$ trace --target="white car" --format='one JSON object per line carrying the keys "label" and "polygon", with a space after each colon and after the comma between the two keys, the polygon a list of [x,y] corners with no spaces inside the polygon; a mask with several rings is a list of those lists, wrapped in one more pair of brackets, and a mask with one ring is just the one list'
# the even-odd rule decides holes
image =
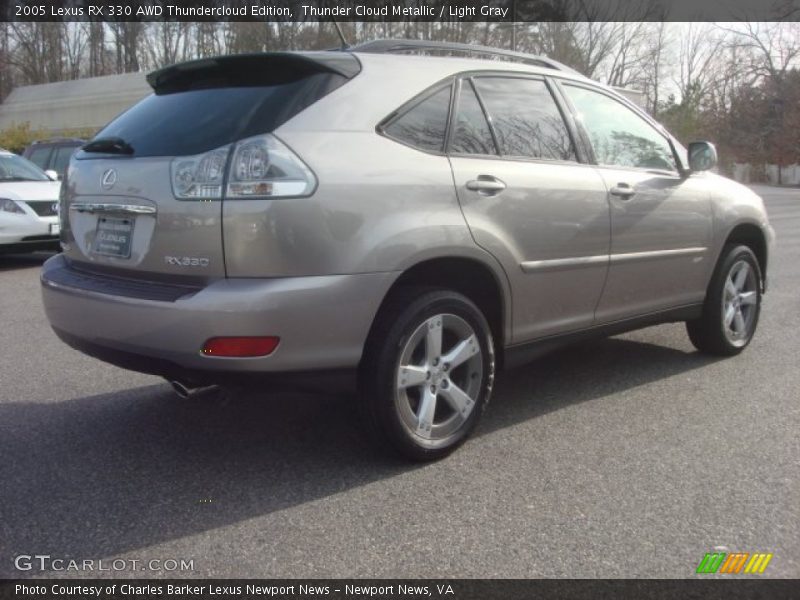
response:
{"label": "white car", "polygon": [[59,250],[59,193],[61,184],[30,161],[13,153],[0,149],[0,253],[17,252],[26,252],[40,250]]}

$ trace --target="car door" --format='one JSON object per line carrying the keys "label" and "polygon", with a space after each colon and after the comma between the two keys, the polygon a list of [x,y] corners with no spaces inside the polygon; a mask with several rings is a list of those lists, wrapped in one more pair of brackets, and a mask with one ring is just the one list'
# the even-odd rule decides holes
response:
{"label": "car door", "polygon": [[607,186],[611,217],[611,245],[608,278],[596,312],[597,323],[613,321],[700,302],[704,298],[712,233],[711,201],[707,190],[702,190],[695,179],[682,176],[674,151],[662,129],[611,94],[593,86],[563,81],[561,87],[575,114],[575,120],[592,149],[597,170]]}
{"label": "car door", "polygon": [[513,344],[591,325],[606,276],[609,246],[609,209],[603,179],[591,165],[581,164],[569,126],[544,78],[517,74],[482,74],[461,77],[449,136],[448,151],[460,204],[474,239],[501,262],[509,278],[512,289]]}

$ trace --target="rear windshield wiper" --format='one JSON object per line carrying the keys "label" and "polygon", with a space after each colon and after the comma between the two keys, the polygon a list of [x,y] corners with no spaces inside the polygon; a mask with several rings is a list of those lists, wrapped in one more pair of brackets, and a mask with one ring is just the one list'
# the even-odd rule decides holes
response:
{"label": "rear windshield wiper", "polygon": [[107,153],[116,154],[134,154],[134,148],[120,137],[108,137],[106,138],[99,138],[92,141],[83,146],[82,151],[87,152]]}

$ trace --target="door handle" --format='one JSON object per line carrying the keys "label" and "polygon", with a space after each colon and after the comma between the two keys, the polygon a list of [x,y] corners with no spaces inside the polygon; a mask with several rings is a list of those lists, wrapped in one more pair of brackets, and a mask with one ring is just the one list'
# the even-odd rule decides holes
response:
{"label": "door handle", "polygon": [[484,175],[480,175],[477,179],[468,181],[466,185],[467,190],[476,191],[479,195],[486,196],[492,196],[497,194],[507,188],[506,184],[502,181],[492,176]]}
{"label": "door handle", "polygon": [[609,190],[610,194],[619,198],[622,200],[628,200],[635,195],[635,191],[633,187],[629,184],[624,182],[620,182]]}

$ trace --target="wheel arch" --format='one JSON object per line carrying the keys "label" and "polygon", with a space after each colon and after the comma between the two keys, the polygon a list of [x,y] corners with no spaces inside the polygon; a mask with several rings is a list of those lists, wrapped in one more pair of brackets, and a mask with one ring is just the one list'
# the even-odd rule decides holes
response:
{"label": "wheel arch", "polygon": [[728,233],[720,250],[720,256],[724,247],[729,244],[741,244],[750,248],[756,256],[761,272],[761,279],[762,293],[766,291],[766,278],[768,258],[768,247],[767,238],[764,232],[760,226],[751,222],[742,222],[735,225]]}
{"label": "wheel arch", "polygon": [[495,350],[498,362],[502,361],[502,357],[505,340],[510,339],[510,291],[505,275],[485,262],[476,258],[459,256],[441,256],[422,260],[406,268],[387,291],[376,314],[376,321],[387,301],[399,288],[411,286],[427,286],[451,289],[466,296],[482,311],[490,326],[495,342]]}

